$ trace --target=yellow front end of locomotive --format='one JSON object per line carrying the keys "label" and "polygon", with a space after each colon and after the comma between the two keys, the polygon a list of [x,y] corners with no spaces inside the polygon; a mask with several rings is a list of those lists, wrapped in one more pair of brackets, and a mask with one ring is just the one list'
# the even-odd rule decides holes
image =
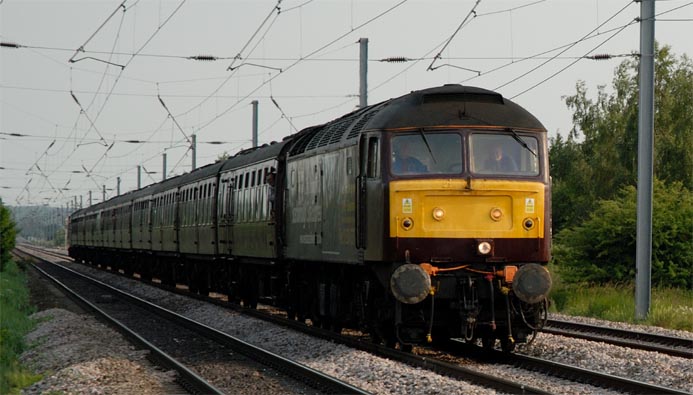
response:
{"label": "yellow front end of locomotive", "polygon": [[389,202],[390,206],[390,237],[397,238],[544,238],[545,204],[545,185],[539,182],[504,180],[422,179],[395,181],[390,182]]}

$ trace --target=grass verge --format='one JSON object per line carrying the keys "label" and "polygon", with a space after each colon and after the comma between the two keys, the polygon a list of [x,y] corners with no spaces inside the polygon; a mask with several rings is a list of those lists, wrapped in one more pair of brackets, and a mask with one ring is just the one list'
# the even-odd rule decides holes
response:
{"label": "grass verge", "polygon": [[590,286],[567,284],[557,284],[551,292],[552,311],[570,315],[584,316],[614,321],[652,325],[672,329],[684,330],[693,332],[693,290],[666,288],[652,288],[650,310],[647,320],[642,321],[635,320],[635,301],[633,285],[612,285]]}
{"label": "grass verge", "polygon": [[11,394],[18,393],[23,388],[40,379],[40,375],[35,375],[20,365],[18,358],[26,346],[24,342],[24,335],[32,329],[34,325],[29,316],[33,311],[29,303],[29,293],[26,283],[26,274],[11,260],[0,273],[0,394]]}

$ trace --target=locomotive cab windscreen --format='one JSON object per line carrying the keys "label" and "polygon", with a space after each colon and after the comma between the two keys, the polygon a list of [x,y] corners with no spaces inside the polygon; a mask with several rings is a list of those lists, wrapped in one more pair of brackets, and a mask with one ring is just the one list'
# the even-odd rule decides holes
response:
{"label": "locomotive cab windscreen", "polygon": [[533,136],[518,136],[515,132],[511,135],[490,133],[472,133],[469,138],[470,146],[470,163],[472,173],[482,175],[539,176],[539,153],[537,139]]}
{"label": "locomotive cab windscreen", "polygon": [[391,165],[392,174],[398,176],[430,174],[451,174],[460,173],[462,169],[462,138],[460,134],[454,133],[426,133],[422,131],[418,133],[394,136],[392,140]]}
{"label": "locomotive cab windscreen", "polygon": [[[430,175],[450,175],[461,174],[466,167],[463,160],[463,135],[458,132],[428,132],[420,131],[416,133],[394,135],[391,140],[390,161],[391,176],[399,177]],[[502,132],[468,132],[468,141],[469,173],[480,176],[504,176],[535,177],[540,175],[540,159],[539,142],[535,136],[521,136],[514,131],[510,133]]]}

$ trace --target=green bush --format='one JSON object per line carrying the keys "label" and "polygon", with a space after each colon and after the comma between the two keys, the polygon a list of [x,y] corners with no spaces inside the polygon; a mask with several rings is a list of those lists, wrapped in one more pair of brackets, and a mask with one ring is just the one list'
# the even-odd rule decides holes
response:
{"label": "green bush", "polygon": [[[555,264],[559,267],[565,281],[569,283],[578,283],[615,284],[632,282],[635,278],[636,226],[636,205],[637,195],[634,186],[622,188],[614,199],[599,201],[596,210],[578,226],[562,230],[556,235],[553,253]],[[693,288],[693,194],[677,182],[667,185],[655,180],[653,202],[652,239],[652,283],[657,286]]]}
{"label": "green bush", "polygon": [[18,357],[25,350],[24,335],[31,330],[34,324],[28,317],[33,310],[29,303],[29,297],[25,274],[21,271],[13,261],[8,261],[0,274],[0,394],[17,393],[18,389],[30,384],[40,378],[30,373],[18,363]]}
{"label": "green bush", "polygon": [[14,249],[16,233],[15,225],[11,218],[9,209],[6,208],[0,198],[0,271],[1,271],[10,258],[10,252]]}

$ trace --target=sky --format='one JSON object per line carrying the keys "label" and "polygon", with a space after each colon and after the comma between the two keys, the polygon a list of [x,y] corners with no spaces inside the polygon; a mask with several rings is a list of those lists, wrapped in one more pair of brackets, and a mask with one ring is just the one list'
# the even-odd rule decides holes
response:
{"label": "sky", "polygon": [[[569,132],[573,125],[564,98],[575,93],[576,82],[584,81],[592,98],[600,85],[610,86],[616,66],[639,51],[639,2],[620,0],[454,0],[73,0],[0,0],[0,161],[0,197],[5,204],[64,206],[76,200],[86,206],[90,190],[93,204],[101,200],[104,184],[107,199],[116,195],[119,176],[121,194],[137,188],[137,166],[142,166],[142,186],[162,180],[163,154],[166,153],[168,178],[191,170],[190,135],[197,135],[197,167],[214,162],[223,153],[233,154],[251,146],[252,101],[258,100],[259,144],[277,141],[306,127],[330,121],[356,109],[359,104],[359,38],[368,38],[368,105],[417,90],[447,84],[462,84],[495,90],[529,110],[545,125],[551,137]],[[675,56],[693,55],[693,2],[685,0],[657,0],[655,36],[658,43],[671,46]],[[612,59],[593,61],[586,56],[610,54]]]}

